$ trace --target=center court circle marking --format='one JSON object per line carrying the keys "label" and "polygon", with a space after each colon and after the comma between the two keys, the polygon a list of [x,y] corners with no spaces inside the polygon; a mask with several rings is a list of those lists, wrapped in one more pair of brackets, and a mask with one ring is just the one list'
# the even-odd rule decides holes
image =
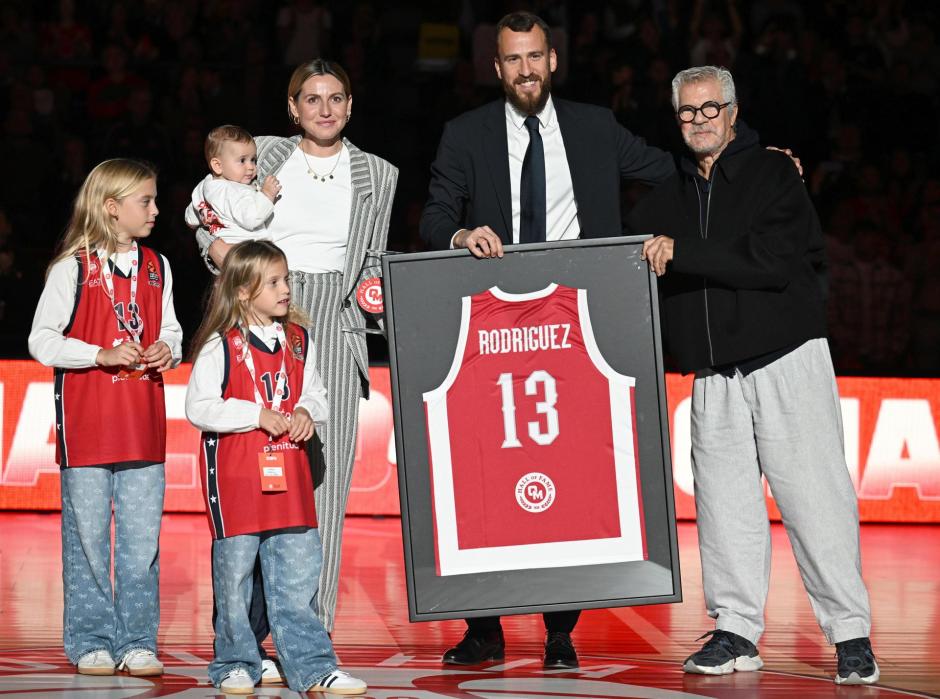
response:
{"label": "center court circle marking", "polygon": [[[846,693],[827,676],[809,677],[765,669],[742,678],[736,674],[723,677],[690,676],[682,672],[677,661],[582,655],[582,667],[573,671],[544,671],[535,658],[522,658],[503,664],[473,669],[441,668],[438,656],[418,657],[398,647],[376,645],[365,649],[339,646],[345,669],[369,683],[368,696],[377,699],[572,699],[586,697],[597,699],[712,699],[726,692],[748,691],[741,680],[753,682],[753,696],[760,696],[765,682],[793,697],[809,692],[815,697],[841,697]],[[136,678],[125,675],[105,676],[78,676],[59,648],[0,651],[0,699],[29,696],[60,699],[129,699],[136,697],[187,699],[216,699],[220,693],[208,683],[206,669],[213,651],[206,645],[196,646],[162,646],[160,653],[167,670],[162,677]],[[875,686],[862,691],[867,696],[890,697],[930,697],[926,693]],[[268,685],[258,688],[257,695],[269,697],[297,697],[285,685]]]}

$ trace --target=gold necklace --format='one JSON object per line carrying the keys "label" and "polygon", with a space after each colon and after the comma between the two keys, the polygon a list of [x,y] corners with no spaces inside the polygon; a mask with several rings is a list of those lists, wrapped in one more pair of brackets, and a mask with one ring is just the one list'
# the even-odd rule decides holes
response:
{"label": "gold necklace", "polygon": [[307,166],[307,173],[320,182],[324,182],[328,179],[330,180],[334,179],[332,173],[335,171],[342,156],[344,146],[342,145],[331,169],[323,175],[318,174],[312,167],[308,159],[308,155],[301,145],[300,148]]}

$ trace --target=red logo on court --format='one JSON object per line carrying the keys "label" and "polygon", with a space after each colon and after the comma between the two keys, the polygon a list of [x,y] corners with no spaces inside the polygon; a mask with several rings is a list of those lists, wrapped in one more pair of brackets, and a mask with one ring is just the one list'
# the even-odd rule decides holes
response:
{"label": "red logo on court", "polygon": [[383,292],[380,278],[376,277],[372,277],[361,282],[357,288],[356,295],[357,301],[361,308],[366,311],[372,313],[380,313],[384,312]]}

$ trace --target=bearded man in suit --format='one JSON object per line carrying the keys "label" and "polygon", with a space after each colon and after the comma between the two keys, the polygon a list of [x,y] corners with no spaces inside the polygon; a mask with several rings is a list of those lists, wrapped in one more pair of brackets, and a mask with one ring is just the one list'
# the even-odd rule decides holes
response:
{"label": "bearded man in suit", "polygon": [[[446,124],[433,166],[428,198],[419,226],[422,237],[434,249],[466,248],[477,257],[501,257],[507,244],[616,236],[622,233],[620,198],[621,180],[636,180],[656,185],[675,173],[673,157],[623,129],[609,109],[551,97],[551,79],[558,63],[548,24],[532,13],[515,11],[498,22],[495,67],[506,97],[464,114]],[[504,642],[499,616],[467,619],[468,629],[463,639],[443,655],[444,664],[471,665],[504,658]],[[579,666],[571,635],[581,611],[544,613],[546,636],[544,663],[545,668],[574,668]]]}

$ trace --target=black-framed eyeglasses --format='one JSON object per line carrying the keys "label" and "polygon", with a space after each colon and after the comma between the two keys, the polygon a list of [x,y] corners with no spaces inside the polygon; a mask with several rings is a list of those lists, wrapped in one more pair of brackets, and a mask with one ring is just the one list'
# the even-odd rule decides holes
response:
{"label": "black-framed eyeglasses", "polygon": [[723,109],[731,104],[731,102],[727,102],[720,104],[714,101],[709,101],[704,103],[699,107],[694,107],[690,105],[685,105],[679,108],[676,113],[679,120],[684,123],[690,123],[695,120],[696,113],[701,112],[704,117],[708,119],[715,119]]}

